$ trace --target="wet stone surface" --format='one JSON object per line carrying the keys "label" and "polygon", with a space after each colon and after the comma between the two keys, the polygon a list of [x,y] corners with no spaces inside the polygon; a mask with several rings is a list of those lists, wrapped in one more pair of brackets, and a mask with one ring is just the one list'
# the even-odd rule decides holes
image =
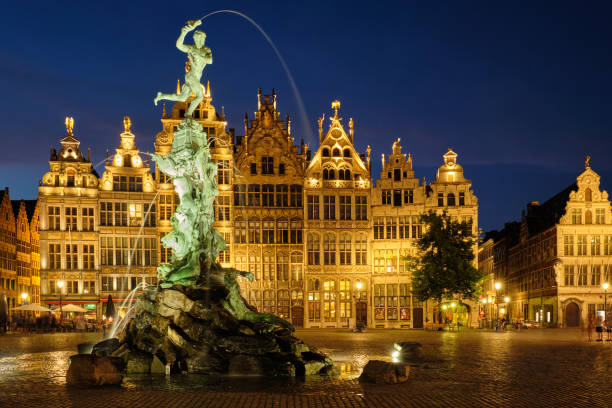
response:
{"label": "wet stone surface", "polygon": [[[188,407],[342,407],[451,406],[460,407],[537,406],[550,407],[573,406],[610,406],[612,399],[612,343],[587,343],[576,330],[531,330],[517,332],[475,332],[371,331],[358,334],[340,330],[298,331],[297,336],[309,344],[317,346],[332,357],[343,375],[335,379],[320,378],[272,380],[255,377],[134,375],[128,376],[121,387],[83,388],[67,388],[65,378],[69,356],[76,354],[77,343],[101,340],[94,334],[50,334],[27,336],[7,335],[0,338],[0,406],[49,407],[83,406],[88,408],[173,406]],[[356,380],[369,359],[389,360],[394,342],[415,341],[422,344],[421,357],[411,363],[409,380],[404,384],[390,385],[363,384]]]}

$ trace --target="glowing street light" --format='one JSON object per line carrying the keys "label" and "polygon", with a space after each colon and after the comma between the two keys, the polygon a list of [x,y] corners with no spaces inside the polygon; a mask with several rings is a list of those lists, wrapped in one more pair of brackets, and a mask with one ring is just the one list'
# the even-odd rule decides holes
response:
{"label": "glowing street light", "polygon": [[511,300],[510,299],[509,297],[505,297],[504,300],[505,303],[507,303]]}

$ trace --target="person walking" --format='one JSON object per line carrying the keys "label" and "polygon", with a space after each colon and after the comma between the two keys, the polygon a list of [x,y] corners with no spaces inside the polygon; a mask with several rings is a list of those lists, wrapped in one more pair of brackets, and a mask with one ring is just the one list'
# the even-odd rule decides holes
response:
{"label": "person walking", "polygon": [[587,325],[587,341],[591,342],[593,339],[593,331],[595,326],[594,315],[590,315],[588,318]]}
{"label": "person walking", "polygon": [[596,327],[595,327],[597,334],[598,337],[596,341],[600,342],[603,341],[603,319],[599,314],[597,317],[596,323]]}

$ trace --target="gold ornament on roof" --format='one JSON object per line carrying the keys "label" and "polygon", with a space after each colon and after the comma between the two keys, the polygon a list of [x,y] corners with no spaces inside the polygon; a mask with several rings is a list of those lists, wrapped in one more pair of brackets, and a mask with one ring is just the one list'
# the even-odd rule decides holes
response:
{"label": "gold ornament on roof", "polygon": [[123,124],[124,122],[124,129],[125,133],[130,133],[131,125],[131,121],[129,117],[130,116],[125,116],[124,119]]}
{"label": "gold ornament on roof", "polygon": [[66,117],[65,122],[66,127],[68,135],[72,135],[73,131],[74,123],[74,119],[71,117]]}
{"label": "gold ornament on roof", "polygon": [[588,154],[585,158],[585,170],[589,168],[590,168],[590,159],[591,159],[589,155]]}
{"label": "gold ornament on roof", "polygon": [[334,100],[331,105],[332,109],[334,109],[335,112],[334,117],[337,118],[338,116],[338,111],[341,105],[340,101],[338,100]]}

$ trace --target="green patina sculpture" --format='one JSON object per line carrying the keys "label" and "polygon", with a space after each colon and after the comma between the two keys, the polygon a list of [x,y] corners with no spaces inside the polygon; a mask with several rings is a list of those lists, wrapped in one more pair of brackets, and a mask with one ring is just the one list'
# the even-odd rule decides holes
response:
{"label": "green patina sculpture", "polygon": [[186,117],[191,117],[194,110],[204,98],[204,91],[200,81],[203,70],[207,64],[212,64],[212,54],[210,48],[204,45],[206,37],[205,32],[198,30],[193,33],[194,45],[184,45],[185,36],[201,24],[201,20],[190,20],[182,29],[181,33],[175,45],[179,50],[188,54],[188,63],[186,67],[187,72],[185,76],[185,82],[181,90],[180,94],[172,93],[165,94],[159,91],[154,101],[155,106],[159,100],[182,101],[186,101],[192,93],[196,96],[191,102],[186,113]]}

